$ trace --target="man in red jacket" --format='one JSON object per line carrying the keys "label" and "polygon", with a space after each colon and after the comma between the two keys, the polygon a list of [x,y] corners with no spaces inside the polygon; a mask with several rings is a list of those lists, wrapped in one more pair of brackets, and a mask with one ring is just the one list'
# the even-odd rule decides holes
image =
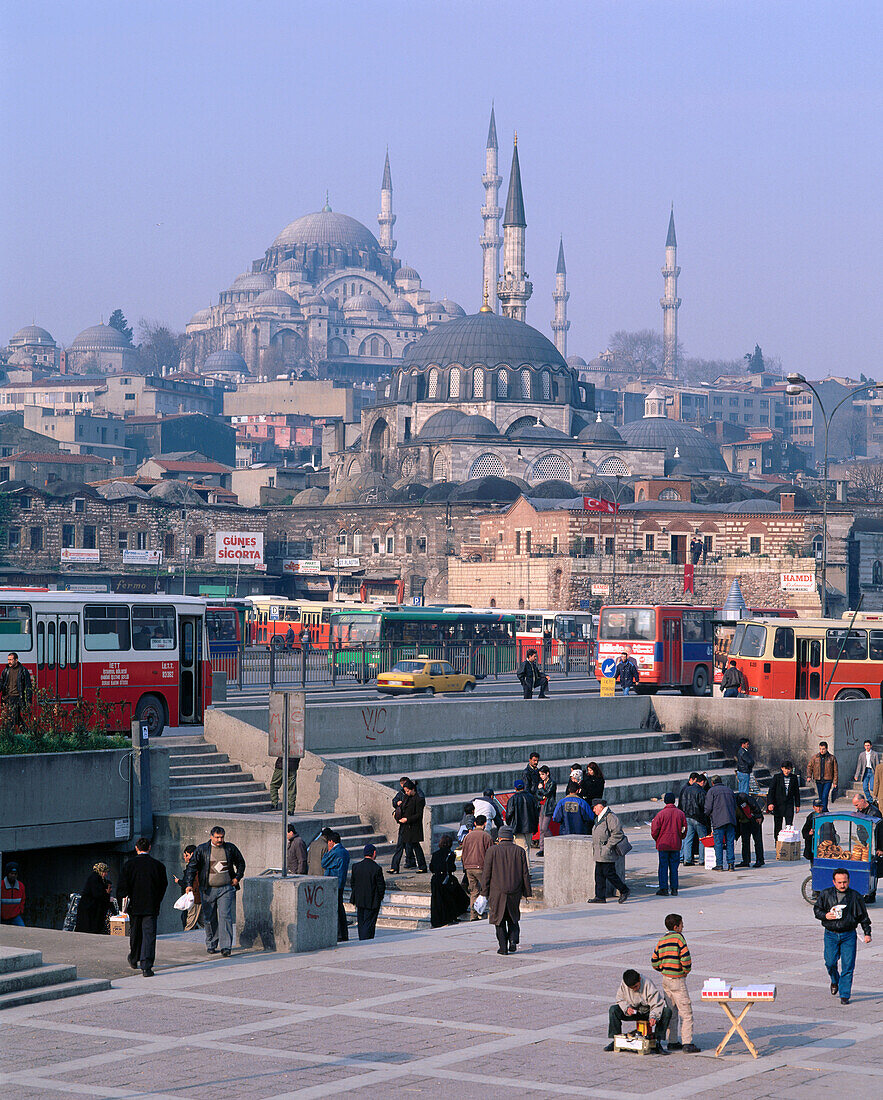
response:
{"label": "man in red jacket", "polygon": [[675,806],[675,795],[667,792],[664,797],[665,806],[654,818],[651,824],[651,835],[655,841],[658,854],[658,877],[659,887],[656,893],[661,896],[678,896],[678,870],[680,849],[687,829],[687,822],[685,814]]}

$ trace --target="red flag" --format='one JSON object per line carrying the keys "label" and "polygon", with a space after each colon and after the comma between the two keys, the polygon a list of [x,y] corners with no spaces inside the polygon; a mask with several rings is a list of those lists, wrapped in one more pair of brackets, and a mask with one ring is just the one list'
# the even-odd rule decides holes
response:
{"label": "red flag", "polygon": [[693,564],[688,562],[684,566],[684,578],[683,589],[684,593],[694,593],[694,568]]}
{"label": "red flag", "polygon": [[583,511],[598,512],[609,514],[616,514],[620,509],[620,504],[601,498],[583,497]]}

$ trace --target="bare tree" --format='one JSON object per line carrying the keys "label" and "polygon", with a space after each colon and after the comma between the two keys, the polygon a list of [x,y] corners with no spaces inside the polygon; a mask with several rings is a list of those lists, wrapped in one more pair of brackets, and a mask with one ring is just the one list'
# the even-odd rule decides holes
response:
{"label": "bare tree", "polygon": [[745,363],[740,360],[724,360],[720,359],[710,360],[698,358],[679,359],[680,367],[680,376],[683,381],[694,384],[705,382],[712,382],[723,376],[737,376],[745,373]]}
{"label": "bare tree", "polygon": [[646,374],[660,373],[663,367],[664,351],[662,335],[655,330],[646,329],[633,332],[619,330],[613,333],[609,341],[609,348],[620,358],[633,364],[636,370]]}
{"label": "bare tree", "polygon": [[169,370],[177,370],[186,338],[184,334],[174,332],[167,325],[141,317],[139,324],[139,333],[140,341],[138,349],[144,368],[148,373],[160,374],[164,366]]}
{"label": "bare tree", "polygon": [[877,502],[883,499],[883,463],[877,462],[853,462],[846,467],[849,479],[849,495],[851,500],[855,502]]}

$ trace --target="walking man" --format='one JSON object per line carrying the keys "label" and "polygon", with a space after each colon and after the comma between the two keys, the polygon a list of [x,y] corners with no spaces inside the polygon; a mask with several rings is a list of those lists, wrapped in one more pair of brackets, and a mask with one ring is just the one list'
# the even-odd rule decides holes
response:
{"label": "walking man", "polygon": [[215,954],[219,949],[222,956],[229,957],[232,949],[235,920],[236,893],[246,868],[244,857],[234,844],[225,841],[225,829],[216,825],[210,832],[210,840],[198,846],[185,871],[185,886],[193,893],[193,883],[197,882],[202,905],[207,954]]}
{"label": "walking man", "polygon": [[[692,966],[692,960],[683,933],[683,916],[672,913],[665,917],[666,934],[657,942],[651,960],[652,967],[662,975],[663,993],[667,1007],[672,1011],[668,1034],[668,1051],[680,1049],[687,1053],[697,1053],[701,1049],[693,1043],[693,1013],[686,980]],[[678,1041],[678,1023],[680,1017],[681,1037]]]}
{"label": "walking man", "polygon": [[305,843],[298,833],[294,824],[290,822],[287,829],[286,868],[289,875],[306,875],[308,871],[308,857]]}
{"label": "walking man", "polygon": [[737,792],[749,794],[751,773],[755,764],[755,760],[750,748],[750,742],[748,738],[742,738],[736,757],[736,768]]}
{"label": "walking man", "polygon": [[525,790],[524,780],[519,779],[514,782],[515,791],[508,801],[506,808],[505,822],[513,830],[515,844],[524,849],[529,867],[530,863],[529,853],[533,835],[537,830],[539,822],[539,805],[534,795]]}
{"label": "walking man", "polygon": [[17,652],[9,652],[6,666],[0,675],[0,704],[2,704],[2,721],[10,726],[12,732],[27,731],[27,713],[30,709],[32,697],[32,680],[29,670],[20,663]]}
{"label": "walking man", "polygon": [[0,923],[24,927],[23,913],[26,899],[25,888],[19,877],[19,869],[17,863],[9,862],[6,868],[6,873],[0,881]]}
{"label": "walking man", "polygon": [[336,831],[329,830],[326,841],[326,852],[322,857],[322,866],[325,877],[336,877],[338,884],[338,931],[337,942],[343,942],[348,941],[348,927],[344,904],[344,893],[350,862],[350,856],[342,844],[340,836]]}
{"label": "walking man", "polygon": [[413,858],[416,862],[418,873],[426,873],[427,869],[425,855],[422,848],[425,799],[418,794],[414,782],[409,779],[403,781],[403,797],[398,808],[398,819],[399,827],[397,845],[392,857],[390,874],[398,874],[403,852],[408,859]]}
{"label": "walking man", "polygon": [[778,773],[773,777],[767,792],[768,812],[774,815],[774,838],[777,839],[784,823],[788,825],[793,824],[794,815],[800,811],[800,782],[793,773],[793,764],[789,759],[782,763]]}
{"label": "walking man", "polygon": [[873,750],[871,740],[865,740],[862,751],[858,758],[854,777],[854,781],[861,781],[864,796],[869,802],[873,801],[873,790],[875,773],[880,761],[879,754]]}
{"label": "walking man", "polygon": [[626,854],[631,848],[618,817],[610,810],[606,801],[598,798],[592,808],[596,818],[592,834],[594,862],[595,897],[587,900],[593,903],[605,903],[609,885],[621,893],[618,900],[621,905],[629,898],[630,890],[618,875],[615,864],[617,858]]}
{"label": "walking man", "polygon": [[620,684],[623,695],[630,695],[633,686],[636,686],[639,680],[639,674],[636,662],[626,651],[622,651],[614,672],[614,677]]}
{"label": "walking man", "polygon": [[474,909],[475,900],[481,893],[481,881],[486,853],[494,844],[485,828],[486,819],[482,813],[475,817],[474,826],[463,838],[461,853],[461,861],[468,885],[471,911],[470,920],[476,921],[481,919]]}
{"label": "walking man", "polygon": [[[288,765],[288,802],[287,811],[290,815],[295,813],[297,782],[297,772],[301,758],[289,756]],[[280,792],[283,780],[283,761],[281,756],[276,758],[273,772],[269,787],[270,798],[273,809],[278,809],[280,805]]]}
{"label": "walking man", "polygon": [[675,795],[669,792],[664,795],[664,807],[651,821],[651,835],[655,842],[658,854],[658,883],[657,896],[677,896],[679,884],[678,874],[680,853],[687,829],[686,815],[675,806]]}
{"label": "walking man", "polygon": [[814,782],[817,789],[818,796],[822,803],[822,812],[827,814],[829,797],[832,801],[835,796],[839,780],[837,758],[828,751],[828,743],[822,740],[819,744],[819,752],[810,760],[808,770],[808,782]]}
{"label": "walking man", "polygon": [[693,850],[694,840],[697,841],[706,834],[704,822],[705,790],[699,783],[699,773],[692,772],[687,783],[681,788],[677,804],[686,816],[686,830],[681,850],[681,862],[686,866],[694,865]]}
{"label": "walking man", "polygon": [[351,902],[357,909],[358,940],[375,938],[376,924],[385,893],[385,880],[382,870],[376,861],[376,847],[369,843],[364,846],[362,859],[353,865],[351,873]]}
{"label": "walking man", "polygon": [[482,894],[489,899],[488,914],[489,922],[495,926],[499,945],[497,954],[506,955],[516,952],[520,939],[520,898],[532,896],[530,877],[526,854],[522,849],[514,844],[512,830],[504,825],[499,831],[497,844],[492,846],[486,854],[482,876]]}
{"label": "walking man", "polygon": [[726,849],[727,871],[735,871],[736,806],[734,792],[727,786],[723,785],[719,774],[711,777],[711,787],[705,798],[705,812],[710,821],[713,832],[716,862],[715,871],[724,871],[724,853]]}
{"label": "walking man", "polygon": [[546,766],[539,768],[540,784],[537,794],[541,801],[540,808],[540,818],[539,822],[540,832],[538,856],[543,857],[545,837],[550,834],[553,817],[557,801],[557,784],[551,775],[550,769]]}
{"label": "walking man", "polygon": [[831,983],[830,990],[833,996],[840,996],[841,1004],[848,1004],[850,1000],[856,954],[857,938],[856,927],[861,924],[865,943],[871,943],[871,924],[864,900],[860,894],[849,886],[849,873],[845,868],[837,867],[833,874],[833,887],[821,891],[814,905],[814,915],[821,922],[824,929],[824,959]]}
{"label": "walking man", "polygon": [[722,696],[725,698],[737,697],[743,688],[743,678],[735,660],[730,660],[728,667],[724,671],[721,681]]}
{"label": "walking man", "polygon": [[536,797],[541,781],[539,769],[539,764],[540,758],[538,753],[532,752],[522,775],[525,790]]}
{"label": "walking man", "polygon": [[150,855],[151,842],[147,837],[136,840],[135,855],[123,865],[117,887],[117,893],[122,903],[122,911],[129,914],[130,922],[130,948],[127,961],[132,969],[141,969],[144,977],[152,977],[156,950],[157,920],[162,899],[167,889],[168,881],[165,866]]}

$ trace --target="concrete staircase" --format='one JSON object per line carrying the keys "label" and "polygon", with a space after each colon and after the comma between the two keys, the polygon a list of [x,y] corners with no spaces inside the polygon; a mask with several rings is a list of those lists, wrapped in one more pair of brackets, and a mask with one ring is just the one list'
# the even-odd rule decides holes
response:
{"label": "concrete staircase", "polygon": [[194,811],[212,812],[257,813],[270,811],[272,807],[267,788],[229,760],[227,754],[218,752],[215,746],[207,743],[200,737],[180,737],[169,744],[170,786],[170,813],[183,813]]}
{"label": "concrete staircase", "polygon": [[[425,893],[402,890],[397,889],[393,880],[387,879],[387,890],[377,923],[377,928],[393,931],[409,931],[427,929],[431,927],[430,918],[430,898],[428,882]],[[348,916],[352,918],[356,916],[356,908],[347,902],[344,907]]]}
{"label": "concrete staircase", "polygon": [[43,965],[42,952],[0,946],[0,1010],[111,989],[111,982],[106,979],[77,979],[77,967],[72,965]]}

